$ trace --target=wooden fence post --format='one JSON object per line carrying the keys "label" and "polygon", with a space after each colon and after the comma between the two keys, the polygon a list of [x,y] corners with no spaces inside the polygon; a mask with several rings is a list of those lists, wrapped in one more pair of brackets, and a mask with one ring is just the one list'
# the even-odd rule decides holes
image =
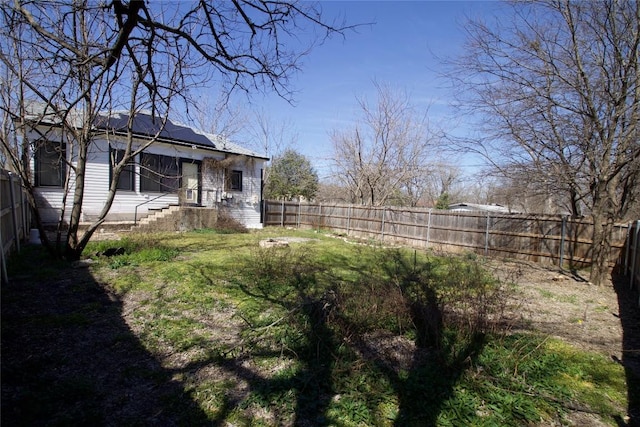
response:
{"label": "wooden fence post", "polygon": [[285,209],[285,205],[284,198],[281,203],[281,227],[284,227]]}
{"label": "wooden fence post", "polygon": [[351,210],[351,205],[348,206],[347,219],[347,228],[346,233],[348,237],[349,235],[350,228]]}
{"label": "wooden fence post", "polygon": [[431,217],[432,209],[430,208],[428,212],[428,218],[427,229],[426,242],[427,246],[429,245],[430,241],[430,233]]}
{"label": "wooden fence post", "polygon": [[20,237],[18,229],[17,217],[16,210],[17,209],[15,197],[13,174],[10,171],[8,174],[9,184],[11,209],[12,219],[14,234],[14,240],[16,245],[16,249],[19,253],[20,249]]}
{"label": "wooden fence post", "polygon": [[301,216],[301,201],[299,198],[298,208],[297,223],[297,227],[295,228],[300,228]]}
{"label": "wooden fence post", "polygon": [[0,257],[1,278],[0,282],[3,284],[7,284],[9,283],[7,270],[4,249],[4,245],[3,243],[1,229],[0,231]]}
{"label": "wooden fence post", "polygon": [[[632,289],[635,283],[635,277],[637,264],[638,254],[638,249],[639,247],[638,240],[640,236],[640,220],[636,221],[634,233],[635,235],[633,240],[634,244],[632,260],[631,271],[630,288]],[[640,298],[639,303],[640,305]]]}
{"label": "wooden fence post", "polygon": [[385,217],[386,209],[387,208],[383,207],[382,213],[382,217],[381,234],[381,241],[384,242],[384,237],[385,221]]}

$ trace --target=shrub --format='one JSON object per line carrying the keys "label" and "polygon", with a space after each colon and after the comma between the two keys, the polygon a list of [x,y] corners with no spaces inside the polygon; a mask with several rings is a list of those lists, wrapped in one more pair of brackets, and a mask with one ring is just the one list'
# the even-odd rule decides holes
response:
{"label": "shrub", "polygon": [[216,232],[224,234],[247,233],[248,229],[241,223],[237,220],[233,218],[230,214],[223,209],[220,209],[219,211],[215,229]]}
{"label": "shrub", "polygon": [[458,348],[470,345],[486,333],[504,325],[503,312],[513,292],[511,288],[494,279],[483,269],[478,260],[451,256],[445,257],[416,259],[403,250],[380,251],[375,265],[382,266],[384,274],[362,275],[354,282],[342,282],[338,288],[340,309],[344,317],[349,319],[350,334],[375,331],[383,329],[396,334],[407,334],[415,339],[417,347],[456,352]]}

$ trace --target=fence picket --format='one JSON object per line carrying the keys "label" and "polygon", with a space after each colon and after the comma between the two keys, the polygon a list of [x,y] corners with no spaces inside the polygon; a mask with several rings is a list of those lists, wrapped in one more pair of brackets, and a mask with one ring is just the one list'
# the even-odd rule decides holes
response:
{"label": "fence picket", "polygon": [[[502,256],[562,266],[566,264],[572,269],[589,265],[592,224],[588,220],[556,215],[502,214],[483,212],[456,212],[435,210],[423,208],[401,208],[375,207],[356,205],[301,204],[296,202],[265,201],[271,209],[266,210],[276,215],[267,215],[265,225],[276,225],[331,229],[358,238],[378,238],[386,242],[400,242],[413,246],[436,247],[448,250],[467,250],[491,256]],[[624,247],[629,224],[616,225],[611,265],[615,264]],[[285,206],[296,206],[299,213],[304,208],[308,211],[312,209],[317,213],[306,217],[299,214],[296,220],[284,216]],[[280,209],[282,216],[276,216]]]}
{"label": "fence picket", "polygon": [[10,251],[20,249],[21,241],[25,240],[28,236],[30,219],[30,208],[27,200],[26,193],[19,179],[9,172],[5,170],[0,170],[0,250],[2,257],[2,273],[1,278],[3,282],[8,280],[6,273],[6,257]]}

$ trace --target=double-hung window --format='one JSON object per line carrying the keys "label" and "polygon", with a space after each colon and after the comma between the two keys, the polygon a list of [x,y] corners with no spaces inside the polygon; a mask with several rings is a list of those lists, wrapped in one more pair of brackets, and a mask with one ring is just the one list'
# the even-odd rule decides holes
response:
{"label": "double-hung window", "polygon": [[140,190],[144,192],[161,192],[166,193],[177,192],[179,188],[179,170],[178,159],[174,157],[146,153],[142,153],[140,159]]}
{"label": "double-hung window", "polygon": [[[117,186],[117,190],[132,191],[134,190],[135,165],[132,158],[131,161],[127,163],[121,171],[118,179]],[[121,162],[124,157],[125,151],[111,148],[110,151],[111,172],[111,176],[113,176],[113,169],[115,165]]]}
{"label": "double-hung window", "polygon": [[242,171],[238,170],[231,170],[227,172],[227,180],[226,191],[242,191]]}
{"label": "double-hung window", "polygon": [[66,169],[66,148],[64,142],[46,141],[42,141],[37,146],[35,150],[35,178],[37,186],[50,187],[61,187],[64,185]]}

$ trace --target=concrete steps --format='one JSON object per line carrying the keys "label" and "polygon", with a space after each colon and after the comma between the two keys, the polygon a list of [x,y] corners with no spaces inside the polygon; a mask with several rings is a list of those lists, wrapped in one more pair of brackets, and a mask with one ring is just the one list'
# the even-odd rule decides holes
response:
{"label": "concrete steps", "polygon": [[137,222],[136,226],[132,227],[132,229],[139,226],[143,226],[147,225],[152,224],[162,219],[167,217],[180,210],[180,205],[171,205],[170,206],[161,208],[152,208],[148,209],[148,215]]}
{"label": "concrete steps", "polygon": [[136,225],[131,228],[131,232],[165,232],[186,231],[194,229],[212,228],[216,225],[218,214],[218,210],[214,208],[174,205],[161,209],[150,210],[151,214],[139,221]]}

